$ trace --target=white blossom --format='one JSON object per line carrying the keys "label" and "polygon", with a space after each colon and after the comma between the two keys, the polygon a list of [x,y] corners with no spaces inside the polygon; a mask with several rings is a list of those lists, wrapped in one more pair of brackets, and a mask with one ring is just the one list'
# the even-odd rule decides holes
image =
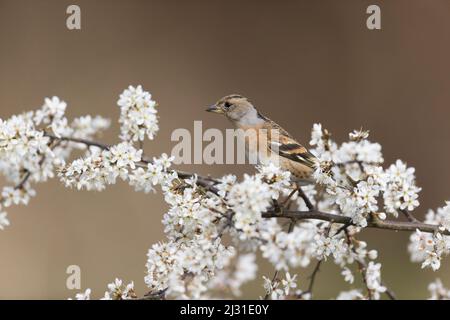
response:
{"label": "white blossom", "polygon": [[450,290],[446,288],[445,288],[440,279],[436,279],[434,282],[430,283],[428,287],[428,291],[430,292],[430,300],[450,300]]}
{"label": "white blossom", "polygon": [[75,299],[76,300],[90,300],[91,290],[89,287],[88,289],[87,289],[83,292],[76,294]]}
{"label": "white blossom", "polygon": [[281,284],[284,288],[284,295],[288,297],[292,289],[295,289],[297,286],[296,279],[297,281],[297,276],[295,273],[292,277],[289,272],[286,272],[285,277],[286,278],[281,280]]}
{"label": "white blossom", "polygon": [[345,281],[351,284],[354,282],[354,276],[350,269],[346,267],[342,269],[341,273],[344,278]]}
{"label": "white blossom", "polygon": [[192,241],[188,243],[176,242],[163,243],[155,245],[149,250],[147,266],[148,272],[145,281],[151,292],[156,293],[166,291],[168,296],[185,299],[190,298],[198,299],[207,290],[206,283],[216,271],[216,269],[222,269],[227,262],[234,254],[233,248],[228,248],[220,244],[219,240],[212,243],[205,241],[196,242]]}
{"label": "white blossom", "polygon": [[367,287],[371,292],[372,296],[373,294],[374,299],[379,299],[380,297],[380,293],[382,293],[386,291],[386,287],[383,286],[381,282],[381,264],[379,263],[375,263],[372,261],[370,261],[366,269],[365,275]]}
{"label": "white blossom", "polygon": [[61,170],[59,176],[66,186],[71,187],[75,187],[78,189],[86,188],[88,190],[103,190],[106,185],[115,183],[118,176],[124,180],[129,179],[129,174],[130,170],[135,169],[137,165],[141,160],[142,154],[142,150],[138,150],[126,142],[116,145],[107,150],[92,152],[90,156],[76,160]]}
{"label": "white blossom", "polygon": [[450,237],[442,234],[440,231],[448,230],[446,226],[448,223],[448,213],[449,209],[448,202],[446,202],[446,206],[437,209],[437,211],[429,210],[426,216],[425,223],[437,225],[441,227],[434,234],[421,232],[418,228],[410,237],[410,242],[408,246],[408,252],[409,250],[413,262],[422,262],[422,268],[430,267],[435,271],[440,268],[442,258],[450,253]]}
{"label": "white blossom", "polygon": [[230,259],[228,265],[226,265],[224,269],[218,271],[215,276],[209,283],[208,288],[211,290],[230,290],[232,295],[239,297],[242,295],[241,289],[242,285],[255,279],[258,268],[256,261],[256,257],[254,253],[248,253],[246,254],[241,254],[235,259]]}
{"label": "white blossom", "polygon": [[257,235],[257,226],[262,218],[261,213],[269,207],[273,196],[273,192],[268,184],[263,182],[259,177],[246,175],[241,183],[234,184],[227,196],[227,202],[229,206],[235,213],[233,217],[234,227],[240,231],[241,240],[251,238]]}
{"label": "white blossom", "polygon": [[333,178],[330,169],[331,171],[331,163],[327,161],[322,161],[316,168],[312,175],[315,180],[318,184],[324,185],[330,187],[334,187],[336,186],[336,182]]}
{"label": "white blossom", "polygon": [[45,98],[45,102],[41,109],[37,110],[34,116],[34,122],[38,125],[42,123],[47,124],[51,123],[54,119],[61,120],[64,116],[67,105],[67,103],[61,100],[56,95],[51,98]]}
{"label": "white blossom", "polygon": [[314,238],[314,244],[315,250],[314,255],[320,260],[326,260],[328,256],[333,255],[334,258],[338,260],[347,252],[347,246],[343,238],[339,239],[335,237],[330,237],[323,234],[317,234]]}
{"label": "white blossom", "polygon": [[356,142],[367,139],[369,136],[369,131],[364,131],[361,129],[359,130],[354,130],[350,133],[349,134],[349,139],[352,141],[356,141]]}
{"label": "white blossom", "polygon": [[91,115],[79,117],[74,119],[71,124],[71,128],[73,129],[72,137],[79,139],[92,139],[95,135],[104,130],[108,129],[110,125],[110,120],[99,116],[92,117]]}
{"label": "white blossom", "polygon": [[263,231],[260,233],[264,242],[260,247],[263,257],[269,260],[277,270],[286,270],[290,267],[304,267],[308,266],[313,256],[314,249],[310,244],[317,233],[316,224],[312,222],[305,223],[300,226],[295,226],[291,232],[282,231],[280,225],[275,221],[268,221],[263,224]]}
{"label": "white blossom", "polygon": [[259,166],[257,168],[261,177],[262,181],[268,184],[271,190],[272,194],[272,198],[277,199],[281,193],[288,191],[291,184],[291,172],[283,170],[278,166],[272,163],[268,163],[267,165]]}
{"label": "white blossom", "polygon": [[10,221],[8,220],[7,213],[5,212],[0,212],[0,230],[4,230],[4,228],[10,225]]}
{"label": "white blossom", "polygon": [[293,288],[294,290],[297,286],[296,279],[297,281],[297,274],[291,276],[289,272],[285,272],[285,278],[280,280],[276,278],[272,280],[265,276],[263,276],[263,286],[267,297],[273,300],[280,300],[287,299],[290,295]]}
{"label": "white blossom", "polygon": [[106,291],[102,300],[129,300],[134,299],[137,297],[134,291],[134,282],[132,282],[128,283],[130,284],[124,285],[122,280],[117,278],[116,277],[115,281],[107,285],[108,291]]}
{"label": "white blossom", "polygon": [[419,205],[418,194],[422,189],[415,185],[415,178],[414,174],[415,170],[414,168],[408,168],[405,163],[397,159],[396,163],[391,165],[386,171],[386,186],[384,190],[384,202],[386,211],[395,215],[398,209],[412,211]]}
{"label": "white blossom", "polygon": [[362,294],[360,290],[355,289],[353,290],[340,292],[337,298],[335,299],[340,300],[363,300],[365,299],[363,294]]}
{"label": "white blossom", "polygon": [[322,126],[320,123],[318,124],[315,123],[312,130],[311,135],[310,145],[315,146],[319,144],[322,140],[323,134],[322,130]]}
{"label": "white blossom", "polygon": [[121,125],[121,139],[124,141],[143,141],[146,136],[151,140],[153,140],[154,136],[159,129],[158,124],[158,119],[156,115],[156,102],[152,100],[152,95],[148,92],[143,90],[142,86],[138,85],[137,87],[130,86],[121,94],[117,104],[120,107],[121,113],[119,121]]}
{"label": "white blossom", "polygon": [[237,177],[233,175],[226,175],[219,179],[219,183],[216,186],[216,187],[218,191],[218,195],[223,198],[225,198],[228,193],[229,192],[230,192],[237,179]]}

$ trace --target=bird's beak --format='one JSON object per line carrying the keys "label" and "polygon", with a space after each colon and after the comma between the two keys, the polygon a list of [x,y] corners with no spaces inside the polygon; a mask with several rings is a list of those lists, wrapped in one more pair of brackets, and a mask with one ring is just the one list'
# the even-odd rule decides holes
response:
{"label": "bird's beak", "polygon": [[214,113],[223,114],[223,112],[221,108],[220,108],[216,105],[213,105],[209,106],[206,110],[207,112],[211,112]]}

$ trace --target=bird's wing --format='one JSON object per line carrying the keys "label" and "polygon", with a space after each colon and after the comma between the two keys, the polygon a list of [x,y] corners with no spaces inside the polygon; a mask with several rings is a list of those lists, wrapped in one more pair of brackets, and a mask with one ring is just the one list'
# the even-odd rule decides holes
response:
{"label": "bird's wing", "polygon": [[271,120],[267,118],[264,119],[267,121],[267,127],[277,130],[277,136],[272,136],[269,130],[270,136],[268,146],[271,151],[278,154],[280,156],[288,159],[302,164],[313,169],[315,169],[318,163],[318,159],[306,148],[299,143],[288,133],[280,126]]}
{"label": "bird's wing", "polygon": [[317,158],[309,151],[303,146],[293,139],[289,137],[285,136],[280,136],[279,139],[270,140],[269,147],[271,151],[279,154],[280,156],[302,164],[313,169],[315,169],[318,163]]}

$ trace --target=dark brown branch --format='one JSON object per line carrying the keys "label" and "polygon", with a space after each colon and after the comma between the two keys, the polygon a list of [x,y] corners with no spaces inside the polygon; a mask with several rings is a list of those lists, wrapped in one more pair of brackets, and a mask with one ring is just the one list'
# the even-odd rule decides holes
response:
{"label": "dark brown branch", "polygon": [[149,292],[143,295],[145,296],[138,298],[135,299],[138,300],[165,300],[165,296],[167,289],[165,289],[155,293]]}
{"label": "dark brown branch", "polygon": [[321,263],[322,265],[323,260],[318,260],[314,269],[312,273],[309,278],[310,280],[306,294],[307,293],[308,293],[312,295],[312,292],[316,277],[320,269]]}
{"label": "dark brown branch", "polygon": [[395,293],[384,284],[384,282],[381,282],[381,283],[386,289],[386,291],[385,292],[388,297],[392,300],[397,300]]}
{"label": "dark brown branch", "polygon": [[25,174],[22,179],[14,188],[16,190],[22,189],[26,183],[27,183],[31,176],[31,172],[28,170],[27,171],[26,169]]}
{"label": "dark brown branch", "polygon": [[[327,213],[315,210],[311,211],[283,211],[282,213],[275,211],[269,211],[262,214],[264,218],[285,218],[293,220],[298,220],[313,219],[348,225],[353,225],[351,218],[342,215]],[[450,235],[450,232],[446,231],[441,231],[438,226],[419,222],[407,222],[387,220],[384,221],[380,220],[372,220],[368,222],[367,227],[372,228],[399,231],[408,231],[413,232],[417,229],[426,233],[432,233],[439,232],[445,235]]]}
{"label": "dark brown branch", "polygon": [[300,196],[303,200],[310,211],[313,211],[314,209],[314,207],[309,199],[301,188],[300,186],[298,189],[298,192]]}

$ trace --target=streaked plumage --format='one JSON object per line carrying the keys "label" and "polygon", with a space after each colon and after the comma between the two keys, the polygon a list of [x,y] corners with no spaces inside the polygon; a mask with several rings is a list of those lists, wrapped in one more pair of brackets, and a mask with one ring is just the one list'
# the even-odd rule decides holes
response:
{"label": "streaked plumage", "polygon": [[[209,107],[207,111],[225,115],[237,128],[245,130],[255,130],[258,141],[252,144],[247,140],[246,147],[248,156],[258,152],[258,159],[263,161],[270,160],[279,164],[284,169],[289,171],[299,180],[303,180],[308,181],[318,162],[317,158],[303,146],[298,142],[285,130],[279,125],[259,112],[257,110],[248,99],[240,95],[233,94],[225,97],[221,99],[215,104]],[[251,146],[258,145],[263,147],[256,150]],[[251,135],[245,138],[252,139]],[[261,134],[263,132],[268,134]]]}

